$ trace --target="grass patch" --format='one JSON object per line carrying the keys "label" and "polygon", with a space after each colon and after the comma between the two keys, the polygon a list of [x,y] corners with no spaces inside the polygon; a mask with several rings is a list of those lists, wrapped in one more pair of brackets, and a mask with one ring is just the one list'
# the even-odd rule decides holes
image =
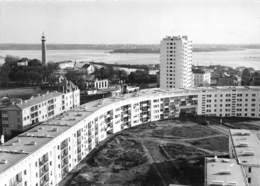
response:
{"label": "grass patch", "polygon": [[190,138],[203,137],[208,136],[216,134],[220,134],[219,133],[212,129],[208,127],[199,125],[195,125],[193,126],[189,126],[173,127],[169,129],[162,129],[154,130],[152,134],[155,136],[165,136],[182,137]]}
{"label": "grass patch", "polygon": [[228,152],[229,148],[228,150],[228,137],[224,136],[220,136],[222,137],[215,137],[207,139],[192,141],[191,144],[199,147],[202,148],[214,151],[224,152]]}

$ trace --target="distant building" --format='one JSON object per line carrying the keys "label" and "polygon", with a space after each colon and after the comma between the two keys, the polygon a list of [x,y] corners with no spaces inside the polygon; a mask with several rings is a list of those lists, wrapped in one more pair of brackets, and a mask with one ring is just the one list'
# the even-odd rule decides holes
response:
{"label": "distant building", "polygon": [[131,86],[123,85],[121,86],[120,86],[117,88],[111,91],[111,95],[114,96],[119,96],[125,94],[137,92],[141,89],[137,86]]}
{"label": "distant building", "polygon": [[208,71],[207,71],[200,69],[192,69],[193,77],[194,86],[197,87],[205,86],[209,86],[211,83],[211,73]]}
{"label": "distant building", "polygon": [[193,79],[191,70],[192,62],[192,45],[191,41],[188,40],[187,36],[176,36],[170,37],[168,36],[161,41],[160,48],[160,88],[162,89],[177,88],[187,88],[192,86],[192,79]]}
{"label": "distant building", "polygon": [[100,80],[96,79],[94,81],[88,80],[87,80],[85,84],[86,84],[86,89],[99,89],[97,90],[103,89],[107,89],[109,87],[109,83],[108,79],[104,79]]}
{"label": "distant building", "polygon": [[3,134],[9,136],[16,132],[20,132],[25,130],[33,125],[47,120],[57,115],[76,107],[80,106],[80,93],[78,88],[72,88],[68,86],[64,86],[62,91],[58,92],[57,91],[48,93],[41,95],[36,96],[24,101],[20,100],[20,101],[11,102],[5,101],[5,103],[0,109],[0,126],[2,129]]}
{"label": "distant building", "polygon": [[17,62],[17,66],[28,66],[28,59],[26,58],[24,58],[18,61]]}
{"label": "distant building", "polygon": [[260,86],[260,71],[255,71],[252,75],[252,79],[250,85],[253,86]]}
{"label": "distant building", "polygon": [[68,61],[62,61],[57,63],[60,69],[73,69],[75,65],[75,62],[74,62],[70,60]]}

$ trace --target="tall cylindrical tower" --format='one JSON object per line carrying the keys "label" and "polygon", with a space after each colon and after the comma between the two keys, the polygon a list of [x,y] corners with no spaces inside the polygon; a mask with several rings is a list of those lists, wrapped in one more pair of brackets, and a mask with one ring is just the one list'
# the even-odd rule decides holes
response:
{"label": "tall cylindrical tower", "polygon": [[46,65],[46,47],[45,42],[46,40],[43,32],[41,40],[42,44],[41,51],[42,49],[42,64],[45,65]]}

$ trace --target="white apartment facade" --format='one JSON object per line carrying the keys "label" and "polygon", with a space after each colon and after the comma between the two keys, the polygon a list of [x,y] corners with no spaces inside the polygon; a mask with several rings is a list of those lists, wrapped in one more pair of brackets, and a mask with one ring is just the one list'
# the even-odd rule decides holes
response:
{"label": "white apartment facade", "polygon": [[211,83],[211,73],[207,71],[197,69],[193,69],[195,70],[192,70],[193,75],[193,79],[194,87],[209,86]]}
{"label": "white apartment facade", "polygon": [[193,86],[192,80],[193,80],[191,68],[192,68],[192,42],[188,40],[188,36],[175,36],[171,37],[169,36],[164,38],[161,42],[160,47],[160,88],[162,89],[179,88],[188,88]]}
{"label": "white apartment facade", "polygon": [[103,79],[101,80],[97,79],[93,80],[95,81],[86,81],[86,88],[89,89],[87,88],[92,89],[98,89],[96,90],[107,89],[109,87],[109,83],[108,79]]}
{"label": "white apartment facade", "polygon": [[[240,116],[258,118],[260,117],[259,107],[260,103],[260,87],[206,87],[202,88],[180,89],[163,90],[159,89],[149,89],[122,96],[107,98],[87,103],[55,117],[21,134],[0,146],[0,186],[25,186],[34,185],[38,186],[57,185],[66,175],[70,171],[94,148],[103,140],[112,134],[133,126],[148,122],[179,117],[180,112],[193,112],[199,115],[234,116]],[[232,106],[219,106],[217,102],[224,102]],[[239,97],[234,100],[235,113],[233,115],[233,97]],[[236,111],[241,108],[244,111]],[[228,110],[222,109],[232,107]],[[205,105],[211,105],[210,108]],[[225,99],[232,99],[230,101]]]}
{"label": "white apartment facade", "polygon": [[31,98],[27,100],[21,101],[18,103],[11,103],[5,106],[0,109],[0,125],[2,125],[2,134],[9,136],[14,132],[23,131],[35,124],[43,122],[53,117],[80,105],[80,93],[78,87],[70,91],[60,92],[54,91],[56,92],[48,92],[45,94],[36,96]]}

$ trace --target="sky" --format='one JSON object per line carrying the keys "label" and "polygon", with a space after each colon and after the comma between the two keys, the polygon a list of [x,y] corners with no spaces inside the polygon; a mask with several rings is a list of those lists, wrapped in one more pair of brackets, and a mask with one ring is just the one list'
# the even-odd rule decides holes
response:
{"label": "sky", "polygon": [[158,44],[162,38],[168,35],[187,35],[194,43],[201,44],[260,44],[260,0],[0,0],[0,43],[39,43],[42,32],[46,35],[48,43],[101,44]]}

